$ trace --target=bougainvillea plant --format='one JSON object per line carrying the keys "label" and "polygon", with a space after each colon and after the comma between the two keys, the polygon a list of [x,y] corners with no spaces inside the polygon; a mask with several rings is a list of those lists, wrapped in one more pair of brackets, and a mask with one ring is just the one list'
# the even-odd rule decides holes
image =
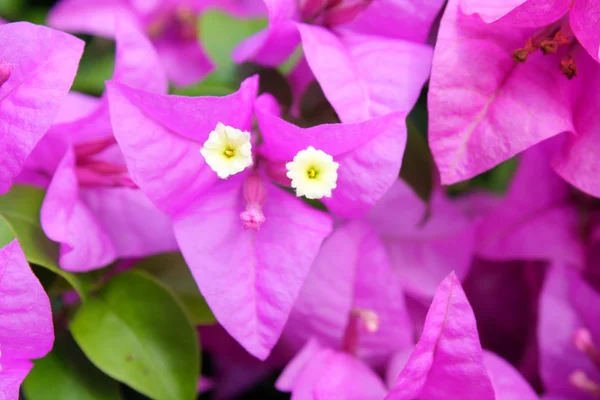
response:
{"label": "bougainvillea plant", "polygon": [[600,400],[600,80],[600,0],[8,0],[0,1],[0,400],[286,400]]}

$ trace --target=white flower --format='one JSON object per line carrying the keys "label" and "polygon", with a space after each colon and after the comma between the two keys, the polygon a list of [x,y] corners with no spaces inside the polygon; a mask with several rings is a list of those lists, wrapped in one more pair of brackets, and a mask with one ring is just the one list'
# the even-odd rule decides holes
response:
{"label": "white flower", "polygon": [[217,175],[223,179],[240,172],[252,164],[252,157],[250,137],[250,133],[219,123],[218,123],[214,131],[210,132],[208,140],[204,143],[203,147],[200,151],[206,162]]}
{"label": "white flower", "polygon": [[336,186],[339,164],[333,161],[333,156],[309,146],[308,148],[297,153],[292,162],[286,163],[287,173],[287,177],[292,180],[291,186],[296,189],[296,194],[298,197],[303,196],[310,199],[319,199],[323,197],[331,197],[332,191]]}

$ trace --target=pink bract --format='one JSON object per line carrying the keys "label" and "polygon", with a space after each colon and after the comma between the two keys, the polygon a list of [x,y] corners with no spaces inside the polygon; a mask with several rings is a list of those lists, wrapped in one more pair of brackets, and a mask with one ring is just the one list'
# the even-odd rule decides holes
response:
{"label": "pink bract", "polygon": [[0,41],[4,43],[0,52],[0,63],[5,63],[6,69],[0,87],[0,148],[2,152],[2,158],[0,162],[0,194],[8,191],[14,179],[20,172],[29,154],[51,125],[59,110],[62,100],[66,95],[74,79],[83,50],[84,42],[72,36],[49,28],[24,22],[0,24]]}
{"label": "pink bract", "polygon": [[0,249],[0,343],[1,347],[0,364],[0,398],[8,400],[18,400],[20,384],[33,366],[29,360],[44,357],[51,349],[54,342],[54,334],[51,309],[49,300],[42,286],[29,267],[19,243],[15,240]]}

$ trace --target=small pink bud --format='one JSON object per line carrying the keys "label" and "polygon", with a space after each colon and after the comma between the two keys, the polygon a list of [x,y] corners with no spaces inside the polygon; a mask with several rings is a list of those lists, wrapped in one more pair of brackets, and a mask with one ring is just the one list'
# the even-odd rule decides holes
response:
{"label": "small pink bud", "polygon": [[364,10],[371,4],[373,0],[346,0],[328,10],[324,16],[323,25],[331,27],[331,26],[335,26],[350,22],[353,20]]}
{"label": "small pink bud", "polygon": [[249,204],[255,204],[259,206],[263,206],[266,196],[266,191],[264,183],[261,177],[256,173],[251,173],[246,179],[243,186],[243,192],[245,201]]}
{"label": "small pink bud", "polygon": [[251,173],[246,179],[243,186],[243,193],[246,204],[246,208],[244,212],[240,213],[240,217],[243,222],[243,226],[245,230],[251,229],[257,231],[265,221],[265,217],[262,211],[262,205],[264,204],[266,197],[266,189],[262,178],[256,173]]}
{"label": "small pink bud", "polygon": [[0,61],[0,87],[11,77],[13,70],[14,72],[14,67],[9,63],[2,61]]}
{"label": "small pink bud", "polygon": [[252,206],[253,205],[248,205],[245,211],[240,214],[240,218],[242,219],[244,229],[247,230],[251,229],[257,231],[259,230],[261,225],[265,222],[265,218],[263,213],[260,207]]}

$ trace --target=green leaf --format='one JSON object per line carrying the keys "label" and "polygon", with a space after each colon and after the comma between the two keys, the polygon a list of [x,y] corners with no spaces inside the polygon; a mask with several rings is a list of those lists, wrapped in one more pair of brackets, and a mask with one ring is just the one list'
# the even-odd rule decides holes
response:
{"label": "green leaf", "polygon": [[25,380],[23,386],[23,390],[28,400],[79,400],[83,399],[90,400],[115,400],[120,399],[119,384],[94,367],[77,346],[71,338],[66,335],[57,339],[53,350],[45,357],[34,362],[35,366]]}
{"label": "green leaf", "polygon": [[518,166],[518,161],[516,157],[507,160],[493,168],[469,180],[456,183],[448,187],[447,192],[454,197],[473,190],[482,189],[500,194],[504,193],[507,191]]}
{"label": "green leaf", "polygon": [[18,20],[20,14],[25,6],[25,0],[0,0],[0,16],[6,19],[14,20]]}
{"label": "green leaf", "polygon": [[111,79],[114,69],[115,57],[114,42],[101,38],[94,38],[86,47],[85,51],[79,66],[78,71],[73,84],[72,90],[78,91],[94,95],[99,96],[105,91],[105,81]]}
{"label": "green leaf", "polygon": [[212,59],[216,66],[215,79],[223,83],[229,82],[230,84],[236,82],[236,65],[232,59],[232,52],[238,43],[267,26],[267,22],[265,18],[257,19],[239,19],[221,11],[211,10],[202,14],[199,20],[199,39],[208,56]]}
{"label": "green leaf", "polygon": [[408,132],[406,149],[404,153],[400,176],[417,194],[422,199],[427,202],[429,200],[433,186],[433,162],[432,158],[425,135],[420,132],[413,120],[409,117],[407,120],[407,132]]}
{"label": "green leaf", "polygon": [[191,400],[196,398],[196,387],[200,369],[199,345],[196,331],[189,320],[179,301],[170,293],[168,289],[149,275],[139,271],[130,271],[113,277],[98,293],[83,304],[72,321],[70,329],[76,341],[87,356],[98,368],[108,375],[128,385],[139,392],[155,400]]}
{"label": "green leaf", "polygon": [[211,325],[216,323],[215,318],[205,300],[201,294],[190,271],[188,266],[180,253],[167,253],[146,258],[137,264],[134,268],[143,270],[149,273],[171,289],[174,293],[183,303],[194,325]]}
{"label": "green leaf", "polygon": [[219,10],[211,10],[202,14],[199,23],[199,28],[200,40],[210,58],[215,62],[217,68],[229,67],[233,62],[231,55],[235,47],[243,40],[264,28],[267,26],[267,20],[263,18],[257,19],[239,19]]}
{"label": "green leaf", "polygon": [[196,84],[183,88],[172,87],[171,92],[172,94],[188,96],[224,96],[232,93],[236,91],[238,86],[234,79],[230,82],[224,80],[219,71],[215,71],[210,74],[200,82]]}
{"label": "green leaf", "polygon": [[85,299],[86,289],[88,282],[84,275],[77,276],[61,269],[57,264],[58,254],[58,245],[47,238],[42,230],[40,222],[40,209],[45,195],[45,191],[36,187],[13,185],[12,189],[6,194],[0,197],[0,248],[17,238],[29,262],[43,267],[61,276],[78,292],[81,297]]}
{"label": "green leaf", "polygon": [[296,65],[301,58],[302,58],[303,54],[302,46],[298,44],[298,46],[290,56],[281,64],[276,68],[280,73],[285,75],[289,73]]}

